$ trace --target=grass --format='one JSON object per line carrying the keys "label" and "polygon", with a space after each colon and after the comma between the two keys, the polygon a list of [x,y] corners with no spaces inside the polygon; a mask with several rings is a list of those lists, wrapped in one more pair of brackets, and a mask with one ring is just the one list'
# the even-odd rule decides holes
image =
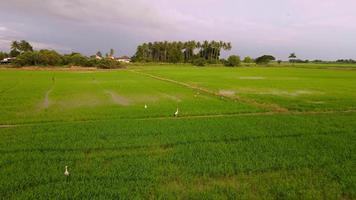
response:
{"label": "grass", "polygon": [[[99,72],[68,72],[24,71],[10,70],[1,72],[1,77],[6,84],[1,86],[0,90],[4,90],[5,94],[1,96],[0,105],[0,112],[5,114],[0,116],[0,121],[4,124],[11,124],[37,122],[77,120],[96,120],[106,118],[127,118],[168,117],[173,115],[176,110],[177,106],[181,108],[181,115],[197,115],[213,113],[234,113],[254,111],[258,112],[263,110],[247,104],[228,101],[223,101],[210,95],[202,94],[191,89],[160,81],[127,71]],[[147,110],[143,109],[145,104],[150,108]],[[114,93],[114,98],[109,94]],[[124,98],[124,102],[119,101]]]}
{"label": "grass", "polygon": [[261,103],[274,103],[289,110],[300,111],[343,110],[352,109],[356,107],[356,90],[356,74],[354,71],[340,70],[327,70],[313,69],[277,67],[241,68],[222,68],[218,67],[212,68],[199,68],[184,70],[180,67],[152,67],[143,69],[145,72],[159,76],[165,77],[192,85],[196,85],[217,92],[221,92],[228,91],[236,97],[251,99]]}
{"label": "grass", "polygon": [[[199,68],[184,66],[161,66],[134,67],[126,70],[85,72],[0,70],[0,103],[0,124],[13,126],[0,128],[0,199],[46,199],[65,198],[80,199],[84,198],[97,199],[266,199],[356,199],[355,158],[356,125],[355,96],[349,92],[354,89],[356,72],[324,69],[278,68],[244,68],[238,69],[213,67]],[[324,101],[326,105],[306,106],[312,97],[317,101]],[[318,91],[321,93],[304,93],[297,95],[289,95],[302,88],[306,91]],[[182,114],[177,119],[172,116],[178,106]],[[63,175],[66,164],[71,175],[67,178]],[[290,93],[266,93],[271,89]],[[252,89],[260,94],[249,94]],[[144,110],[144,104],[148,104],[148,109]]]}

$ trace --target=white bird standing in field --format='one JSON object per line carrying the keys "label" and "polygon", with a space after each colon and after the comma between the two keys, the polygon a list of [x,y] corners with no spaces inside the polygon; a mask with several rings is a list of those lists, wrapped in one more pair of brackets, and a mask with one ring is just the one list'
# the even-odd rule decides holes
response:
{"label": "white bird standing in field", "polygon": [[175,117],[177,117],[179,113],[178,106],[177,109],[175,113],[174,114]]}
{"label": "white bird standing in field", "polygon": [[64,174],[65,176],[69,176],[69,173],[68,168],[69,167],[65,166],[65,170]]}
{"label": "white bird standing in field", "polygon": [[145,104],[144,108],[147,109],[147,105]]}

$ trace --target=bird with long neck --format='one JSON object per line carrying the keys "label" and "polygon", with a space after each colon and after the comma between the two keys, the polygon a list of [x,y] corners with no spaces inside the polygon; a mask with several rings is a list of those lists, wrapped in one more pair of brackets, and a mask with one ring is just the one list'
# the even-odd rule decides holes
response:
{"label": "bird with long neck", "polygon": [[179,111],[178,106],[177,109],[175,113],[174,114],[175,117],[178,117]]}
{"label": "bird with long neck", "polygon": [[65,166],[65,170],[64,174],[65,176],[69,176],[69,173],[68,168],[69,167]]}

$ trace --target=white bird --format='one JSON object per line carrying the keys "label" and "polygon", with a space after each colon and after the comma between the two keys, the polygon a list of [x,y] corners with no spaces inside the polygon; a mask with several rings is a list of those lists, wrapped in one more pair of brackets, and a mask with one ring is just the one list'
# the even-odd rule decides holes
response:
{"label": "white bird", "polygon": [[144,108],[147,109],[147,105],[145,104]]}
{"label": "white bird", "polygon": [[65,176],[69,176],[69,172],[67,168],[67,166],[65,166],[65,170],[64,174]]}
{"label": "white bird", "polygon": [[179,113],[178,106],[177,109],[175,113],[174,114],[175,117],[177,117]]}

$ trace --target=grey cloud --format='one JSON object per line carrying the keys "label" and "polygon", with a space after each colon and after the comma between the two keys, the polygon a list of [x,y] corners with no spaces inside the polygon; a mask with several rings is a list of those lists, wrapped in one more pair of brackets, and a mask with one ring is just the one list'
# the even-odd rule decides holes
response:
{"label": "grey cloud", "polygon": [[[191,39],[200,40],[210,39],[223,40],[230,40],[234,47],[231,53],[255,56],[264,53],[274,54],[284,59],[290,51],[296,51],[301,57],[331,59],[342,57],[356,57],[355,37],[356,33],[356,25],[352,22],[356,21],[356,15],[352,9],[356,6],[356,2],[352,0],[271,0],[267,1],[253,0],[182,0],[178,1],[156,0],[107,0],[103,1],[91,0],[13,0],[0,3],[0,17],[7,20],[0,24],[0,26],[8,30],[16,30],[17,34],[8,34],[4,36],[0,28],[0,40],[12,39],[18,37],[18,39],[28,39],[44,46],[62,47],[90,54],[98,50],[113,48],[118,49],[120,54],[133,54],[137,44],[144,41],[155,40],[187,40]],[[333,46],[339,50],[334,51],[327,49]]]}

